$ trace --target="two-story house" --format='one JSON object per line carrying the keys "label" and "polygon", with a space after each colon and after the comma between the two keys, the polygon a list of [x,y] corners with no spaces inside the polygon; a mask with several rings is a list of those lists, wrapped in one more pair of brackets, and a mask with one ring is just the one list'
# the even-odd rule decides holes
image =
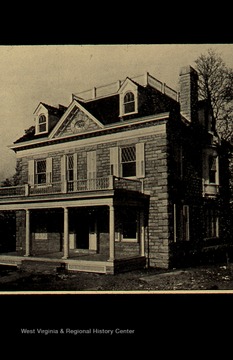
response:
{"label": "two-story house", "polygon": [[34,113],[34,125],[10,147],[16,153],[19,185],[0,189],[0,211],[15,212],[15,252],[0,254],[0,263],[21,265],[26,261],[49,262],[62,265],[69,270],[109,273],[147,266],[166,268],[180,264],[184,258],[190,259],[209,245],[225,244],[225,225],[221,210],[227,206],[227,196],[221,196],[220,180],[221,158],[221,143],[216,133],[211,114],[205,101],[198,101],[197,72],[189,66],[180,70],[180,94],[147,73],[143,75],[72,95],[72,102],[66,107],[60,105],[56,107],[40,103]]}

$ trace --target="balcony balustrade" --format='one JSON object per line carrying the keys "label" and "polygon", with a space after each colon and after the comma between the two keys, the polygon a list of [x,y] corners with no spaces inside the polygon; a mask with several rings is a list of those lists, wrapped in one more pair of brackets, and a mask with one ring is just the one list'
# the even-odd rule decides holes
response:
{"label": "balcony balustrade", "polygon": [[0,187],[0,200],[2,199],[16,197],[23,197],[43,195],[47,195],[73,193],[78,193],[92,191],[96,192],[106,190],[125,189],[123,190],[142,192],[142,184],[140,180],[129,179],[112,176],[103,177],[94,179],[84,179],[82,180],[70,181],[52,182],[48,184],[40,184],[30,185],[28,184],[16,186]]}

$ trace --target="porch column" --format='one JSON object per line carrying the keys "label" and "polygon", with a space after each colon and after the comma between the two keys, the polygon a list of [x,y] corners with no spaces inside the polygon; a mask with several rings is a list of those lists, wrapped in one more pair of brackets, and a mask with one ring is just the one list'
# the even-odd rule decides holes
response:
{"label": "porch column", "polygon": [[140,256],[145,256],[145,227],[144,212],[142,209],[140,212]]}
{"label": "porch column", "polygon": [[65,207],[64,210],[64,249],[63,259],[67,259],[69,256],[69,219],[68,208]]}
{"label": "porch column", "polygon": [[109,207],[109,261],[113,261],[115,258],[115,214],[114,207],[115,206],[111,205]]}
{"label": "porch column", "polygon": [[30,249],[31,251],[30,246],[30,211],[28,208],[26,211],[26,231],[25,236],[26,244],[25,255],[23,256],[30,256]]}

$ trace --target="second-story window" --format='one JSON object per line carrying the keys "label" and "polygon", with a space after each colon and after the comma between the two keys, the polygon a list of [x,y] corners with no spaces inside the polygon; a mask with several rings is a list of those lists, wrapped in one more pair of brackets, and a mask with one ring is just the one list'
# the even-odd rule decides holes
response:
{"label": "second-story window", "polygon": [[74,156],[72,155],[68,155],[67,158],[67,180],[69,181],[73,181],[74,179]]}
{"label": "second-story window", "polygon": [[121,158],[122,176],[125,177],[131,177],[136,176],[136,146],[127,146],[129,147],[125,147],[121,148]]}
{"label": "second-story window", "polygon": [[135,98],[133,93],[131,92],[127,92],[124,97],[124,104],[123,102],[124,108],[124,114],[131,113],[135,111]]}
{"label": "second-story window", "polygon": [[36,184],[45,184],[46,182],[46,160],[37,160],[35,165],[35,176]]}
{"label": "second-story window", "polygon": [[217,167],[216,165],[217,161],[217,157],[213,156],[209,156],[209,183],[211,183],[215,184],[216,182],[216,177]]}
{"label": "second-story window", "polygon": [[118,147],[118,146],[110,148],[110,174],[119,177],[136,177],[140,179],[145,177],[145,152],[144,147],[145,149],[144,143],[138,143],[133,145]]}
{"label": "second-story window", "polygon": [[43,114],[41,114],[38,119],[38,130],[37,128],[38,132],[37,130],[38,133],[46,132],[47,130],[47,120],[45,115]]}

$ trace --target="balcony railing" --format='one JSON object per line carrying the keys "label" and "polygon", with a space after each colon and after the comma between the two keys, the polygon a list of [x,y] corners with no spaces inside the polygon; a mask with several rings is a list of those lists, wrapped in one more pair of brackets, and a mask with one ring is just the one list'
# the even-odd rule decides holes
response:
{"label": "balcony railing", "polygon": [[123,189],[127,190],[132,191],[142,192],[142,184],[140,180],[135,180],[123,178],[112,176],[103,177],[94,179],[87,179],[72,181],[54,182],[47,184],[39,184],[31,185],[27,184],[23,185],[6,187],[0,187],[0,199],[12,197],[24,197],[42,195],[49,195],[67,193],[75,193],[93,191],[113,190],[118,189]]}

